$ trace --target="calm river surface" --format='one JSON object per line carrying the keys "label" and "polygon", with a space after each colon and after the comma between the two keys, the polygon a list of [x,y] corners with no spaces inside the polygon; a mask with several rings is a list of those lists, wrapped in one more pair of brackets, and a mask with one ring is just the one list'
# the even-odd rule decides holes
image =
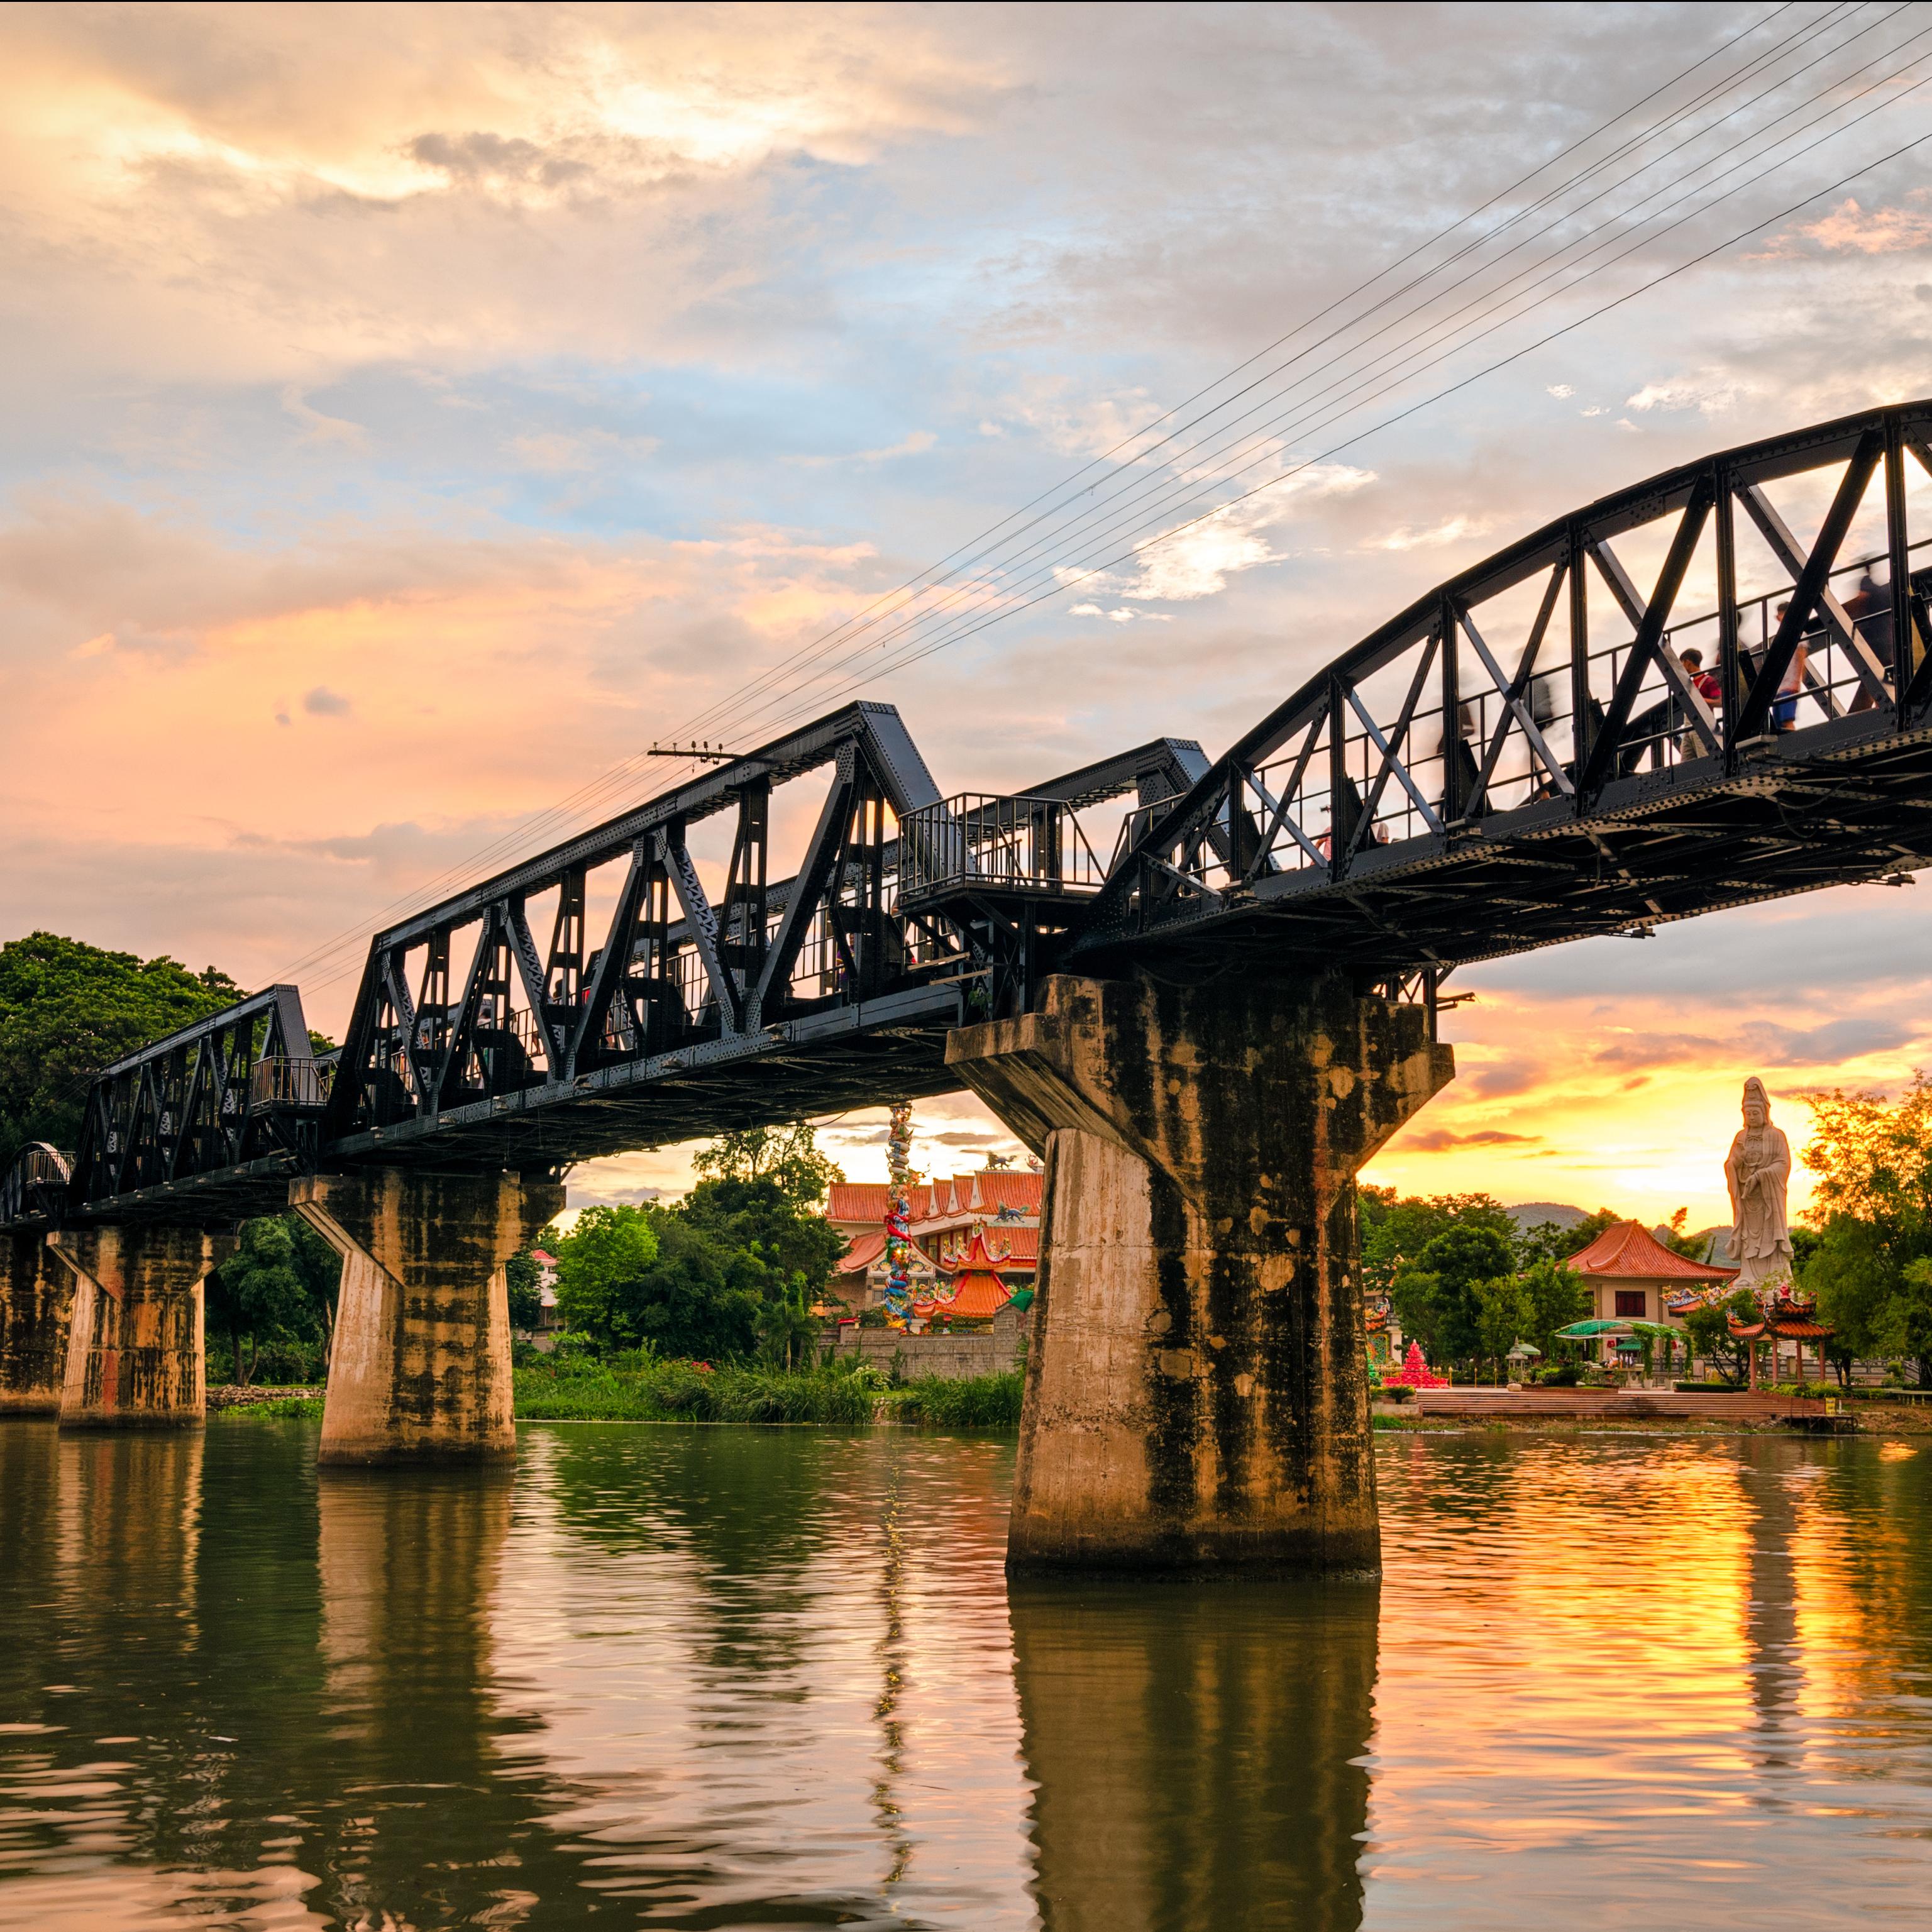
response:
{"label": "calm river surface", "polygon": [[1932,1447],[1604,1436],[1517,1443],[1479,1436],[1382,1438],[1387,1577],[1369,1586],[1007,1586],[1001,1566],[1012,1445],[898,1432],[527,1426],[516,1477],[316,1477],[310,1427],[227,1420],[182,1439],[59,1437],[46,1424],[0,1422],[0,1927],[124,1932],[149,1927],[953,1926],[1132,1932],[1147,1928],[1757,1928],[1932,1922]]}

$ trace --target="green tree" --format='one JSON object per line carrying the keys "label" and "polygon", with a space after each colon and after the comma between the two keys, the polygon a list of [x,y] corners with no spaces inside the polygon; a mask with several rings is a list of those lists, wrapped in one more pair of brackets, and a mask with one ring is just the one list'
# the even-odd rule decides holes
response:
{"label": "green tree", "polygon": [[528,1247],[513,1256],[506,1264],[510,1325],[514,1330],[527,1334],[539,1327],[542,1316],[539,1268]]}
{"label": "green tree", "polygon": [[1432,1296],[1438,1342],[1444,1358],[1450,1361],[1472,1358],[1482,1352],[1477,1292],[1478,1285],[1512,1273],[1514,1256],[1509,1238],[1495,1228],[1476,1220],[1460,1220],[1426,1242],[1417,1260],[1417,1272],[1433,1277],[1436,1285]]}
{"label": "green tree", "polygon": [[101,1067],[158,1038],[219,1010],[242,997],[242,988],[212,965],[197,974],[164,955],[144,962],[134,954],[107,951],[43,931],[0,946],[0,1166],[10,1161],[23,1144],[38,1139],[70,1150],[77,1141],[86,1082]]}
{"label": "green tree", "polygon": [[1920,1258],[1909,1264],[1904,1269],[1900,1290],[1894,1301],[1892,1331],[1898,1352],[1914,1360],[1920,1386],[1932,1386],[1932,1258]]}
{"label": "green tree", "polygon": [[1750,1342],[1733,1338],[1730,1330],[1730,1319],[1734,1316],[1743,1324],[1754,1324],[1762,1314],[1748,1291],[1739,1290],[1716,1306],[1693,1309],[1685,1317],[1684,1324],[1694,1358],[1704,1358],[1732,1386],[1741,1386],[1748,1380]]}
{"label": "green tree", "polygon": [[1522,1337],[1547,1357],[1556,1352],[1557,1330],[1587,1318],[1593,1302],[1588,1285],[1559,1260],[1545,1258],[1532,1261],[1519,1276],[1528,1305],[1528,1319]]}
{"label": "green tree", "polygon": [[235,1378],[244,1387],[252,1383],[264,1344],[327,1344],[331,1336],[340,1273],[339,1259],[319,1234],[296,1214],[286,1214],[245,1221],[241,1226],[236,1251],[208,1276],[204,1306],[208,1325],[227,1337]]}
{"label": "green tree", "polygon": [[821,1331],[820,1323],[810,1315],[800,1292],[766,1304],[758,1317],[758,1333],[766,1354],[776,1365],[789,1370],[809,1365]]}
{"label": "green tree", "polygon": [[652,1210],[658,1238],[658,1258],[637,1283],[628,1329],[632,1336],[665,1355],[723,1362],[739,1360],[754,1352],[770,1271],[760,1258],[748,1250],[732,1248],[674,1210]]}
{"label": "green tree", "polygon": [[769,1298],[785,1295],[802,1286],[807,1303],[822,1294],[846,1243],[835,1226],[769,1175],[752,1180],[722,1178],[701,1181],[673,1212],[734,1253],[754,1256],[766,1273],[752,1279],[741,1269],[738,1283]]}
{"label": "green tree", "polygon": [[1531,1298],[1521,1278],[1511,1275],[1504,1275],[1474,1282],[1472,1292],[1478,1354],[1500,1364],[1520,1339],[1526,1339],[1526,1332],[1534,1317]]}
{"label": "green tree", "polygon": [[705,1180],[748,1183],[769,1182],[796,1207],[814,1205],[824,1198],[831,1183],[844,1180],[843,1172],[817,1148],[814,1127],[802,1121],[779,1127],[763,1127],[728,1132],[693,1157],[694,1168]]}
{"label": "green tree", "polygon": [[556,1293],[560,1316],[566,1328],[589,1333],[606,1343],[636,1340],[635,1322],[640,1284],[658,1258],[660,1241],[649,1209],[600,1204],[584,1210],[570,1233],[557,1240],[554,1250],[557,1277]]}
{"label": "green tree", "polygon": [[585,1210],[571,1233],[555,1243],[559,1313],[569,1328],[591,1334],[604,1346],[647,1346],[664,1355],[730,1362],[751,1354],[757,1345],[758,1322],[773,1272],[754,1248],[733,1246],[677,1210],[599,1206]]}
{"label": "green tree", "polygon": [[1836,1214],[1826,1222],[1799,1276],[1804,1291],[1816,1297],[1820,1319],[1836,1330],[1828,1350],[1842,1360],[1845,1370],[1854,1360],[1898,1352],[1895,1308],[1906,1266],[1878,1226],[1847,1214]]}
{"label": "green tree", "polygon": [[1370,1292],[1392,1293],[1396,1278],[1406,1270],[1424,1268],[1420,1257],[1430,1241],[1454,1226],[1470,1226],[1492,1232],[1512,1251],[1516,1235],[1513,1216],[1492,1197],[1481,1193],[1424,1197],[1399,1197],[1394,1189],[1363,1186],[1358,1190],[1358,1208],[1364,1285]]}
{"label": "green tree", "polygon": [[1624,1218],[1609,1208],[1602,1208],[1568,1227],[1546,1220],[1522,1232],[1516,1244],[1520,1258],[1526,1268],[1541,1262],[1562,1262],[1580,1252],[1609,1228]]}
{"label": "green tree", "polygon": [[1442,1284],[1437,1276],[1409,1266],[1397,1274],[1389,1291],[1394,1322],[1406,1340],[1420,1344],[1426,1360],[1438,1365],[1447,1359],[1442,1338]]}
{"label": "green tree", "polygon": [[1804,1286],[1819,1296],[1821,1316],[1838,1330],[1832,1348],[1846,1373],[1849,1358],[1874,1354],[1906,1354],[1917,1361],[1921,1384],[1932,1384],[1932,1349],[1917,1346],[1922,1290],[1913,1270],[1932,1260],[1932,1084],[1917,1072],[1895,1102],[1876,1093],[1832,1091],[1808,1096],[1814,1131],[1803,1157],[1819,1178],[1809,1216],[1816,1228],[1794,1230],[1794,1256]]}

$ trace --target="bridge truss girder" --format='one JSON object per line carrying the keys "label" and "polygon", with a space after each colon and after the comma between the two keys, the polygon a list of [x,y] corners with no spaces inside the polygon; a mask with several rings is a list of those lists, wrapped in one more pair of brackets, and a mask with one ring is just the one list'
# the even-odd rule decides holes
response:
{"label": "bridge truss girder", "polygon": [[[1102,973],[1130,958],[1263,952],[1282,962],[1347,959],[1364,971],[1431,970],[1598,932],[1646,931],[1661,921],[1932,862],[1927,715],[1932,688],[1927,538],[1908,530],[1908,462],[1932,474],[1932,404],[1870,411],[1684,466],[1561,518],[1438,586],[1300,687],[1135,838],[1094,904],[1070,958]],[[1854,610],[1837,585],[1865,568],[1885,574],[1884,595]],[[1810,499],[1815,533],[1802,541],[1773,495]],[[1719,688],[1712,705],[1678,653],[1696,646]],[[1623,548],[1657,555],[1654,588],[1644,595]],[[1740,528],[1751,533],[1753,588],[1740,590]],[[1848,555],[1862,522],[1876,547]]]}

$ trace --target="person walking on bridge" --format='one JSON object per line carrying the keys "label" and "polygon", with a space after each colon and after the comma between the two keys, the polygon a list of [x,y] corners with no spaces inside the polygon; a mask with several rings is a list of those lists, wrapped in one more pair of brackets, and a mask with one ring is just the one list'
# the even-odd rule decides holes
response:
{"label": "person walking on bridge", "polygon": [[[1714,716],[1721,706],[1722,690],[1720,681],[1714,674],[1705,669],[1701,650],[1690,646],[1677,654],[1690,684]],[[1686,760],[1703,755],[1704,742],[1693,724],[1683,732],[1679,746],[1681,757]]]}

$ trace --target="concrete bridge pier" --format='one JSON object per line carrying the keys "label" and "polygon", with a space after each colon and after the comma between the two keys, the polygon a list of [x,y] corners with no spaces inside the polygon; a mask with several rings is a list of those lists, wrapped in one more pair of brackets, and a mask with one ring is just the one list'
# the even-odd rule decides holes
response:
{"label": "concrete bridge pier", "polygon": [[1354,1175],[1374,1151],[1454,1076],[1451,1049],[1433,1042],[1423,1008],[1357,994],[1342,974],[1282,981],[1234,967],[1199,986],[1052,977],[1031,1013],[956,1032],[947,1063],[1046,1162],[1042,1266],[1030,1348],[1009,1546],[1010,1567],[1186,1570],[1231,1566],[1365,1573],[1379,1565]]}
{"label": "concrete bridge pier", "polygon": [[206,1418],[203,1284],[206,1276],[233,1249],[233,1238],[188,1228],[134,1224],[58,1230],[46,1237],[49,1252],[72,1273],[74,1284],[58,1412],[62,1428],[156,1428],[199,1426]]}
{"label": "concrete bridge pier", "polygon": [[0,1252],[0,1414],[57,1414],[60,1406],[74,1287],[73,1272],[49,1251],[44,1234],[37,1230],[16,1232],[5,1236]]}
{"label": "concrete bridge pier", "polygon": [[444,1174],[385,1168],[352,1174],[308,1176],[291,1183],[291,1203],[343,1257],[343,1270],[319,1459],[324,1466],[509,1459],[515,1454],[506,1264],[564,1205],[561,1185],[506,1173]]}

